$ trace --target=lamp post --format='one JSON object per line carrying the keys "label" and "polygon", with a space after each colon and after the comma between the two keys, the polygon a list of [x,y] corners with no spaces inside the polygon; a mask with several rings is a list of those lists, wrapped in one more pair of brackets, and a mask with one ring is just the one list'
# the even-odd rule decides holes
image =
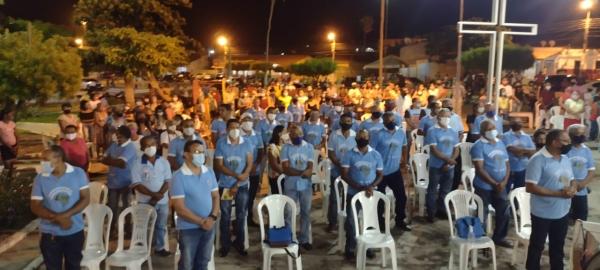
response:
{"label": "lamp post", "polygon": [[78,46],[83,47],[84,45],[84,39],[86,35],[87,31],[87,21],[85,20],[81,20],[81,22],[80,22],[83,28],[83,37],[81,39],[81,44],[78,44]]}
{"label": "lamp post", "polygon": [[222,87],[222,91],[225,91],[226,85],[226,80],[228,79],[229,75],[229,71],[227,67],[228,66],[228,62],[229,48],[229,41],[227,37],[223,36],[219,36],[217,39],[217,44],[223,48],[224,55],[223,70]]}
{"label": "lamp post", "polygon": [[380,86],[383,86],[383,64],[384,50],[385,20],[385,14],[386,0],[380,0],[381,4],[380,11],[380,30],[379,51],[379,58],[378,77],[378,81]]}
{"label": "lamp post", "polygon": [[[460,82],[461,78],[462,70],[461,72],[462,67],[461,58],[462,58],[463,34],[459,31],[457,31],[458,37],[457,51],[456,68],[456,72],[455,85]],[[459,15],[459,21],[463,21],[464,19],[464,0],[460,0]]]}
{"label": "lamp post", "polygon": [[588,46],[589,33],[591,21],[591,10],[594,4],[592,0],[582,0],[580,3],[580,8],[585,11],[587,12],[585,21],[584,26],[583,48],[583,52],[586,53]]}
{"label": "lamp post", "polygon": [[78,48],[82,48],[83,46],[83,39],[81,38],[76,38],[74,41]]}
{"label": "lamp post", "polygon": [[329,32],[327,36],[328,41],[332,42],[331,43],[331,47],[332,61],[335,62],[336,44],[336,36],[335,32]]}

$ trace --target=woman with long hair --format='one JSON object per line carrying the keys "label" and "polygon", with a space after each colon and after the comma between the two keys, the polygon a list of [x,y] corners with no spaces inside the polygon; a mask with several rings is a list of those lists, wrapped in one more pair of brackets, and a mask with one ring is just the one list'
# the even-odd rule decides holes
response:
{"label": "woman with long hair", "polygon": [[269,168],[268,172],[269,182],[271,190],[271,194],[281,194],[282,191],[278,190],[277,180],[280,175],[283,174],[283,170],[280,158],[280,153],[284,143],[282,138],[281,138],[284,132],[284,126],[278,125],[274,128],[268,147],[268,162]]}

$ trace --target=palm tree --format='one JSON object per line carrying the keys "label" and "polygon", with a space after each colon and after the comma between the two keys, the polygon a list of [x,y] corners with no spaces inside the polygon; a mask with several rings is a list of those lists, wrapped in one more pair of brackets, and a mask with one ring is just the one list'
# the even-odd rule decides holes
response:
{"label": "palm tree", "polygon": [[268,21],[268,25],[266,39],[266,49],[265,53],[266,57],[265,75],[264,80],[264,84],[265,88],[268,80],[268,71],[270,70],[269,65],[270,42],[270,35],[272,26],[272,22],[274,11],[275,5],[277,0],[271,0],[269,17]]}

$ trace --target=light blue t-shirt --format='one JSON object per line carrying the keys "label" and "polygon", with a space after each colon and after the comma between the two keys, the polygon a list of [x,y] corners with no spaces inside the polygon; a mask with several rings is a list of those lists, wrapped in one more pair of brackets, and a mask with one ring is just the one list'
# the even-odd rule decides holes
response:
{"label": "light blue t-shirt", "polygon": [[[246,158],[247,154],[252,155],[253,150],[252,148],[252,144],[248,142],[242,137],[239,138],[239,144],[231,144],[229,137],[227,137],[218,141],[214,156],[215,156],[215,159],[222,159],[225,167],[237,174],[241,174],[245,170],[246,166],[250,166],[250,164],[246,164]],[[219,173],[219,187],[226,188],[231,188],[238,180],[234,177]],[[248,184],[248,179],[246,179],[238,185],[243,186]]]}
{"label": "light blue t-shirt", "polygon": [[[503,134],[502,141],[506,147],[515,147],[522,148],[530,150],[535,150],[535,146],[530,136],[526,134],[521,131],[521,135],[512,131],[509,131]],[[519,172],[523,171],[527,168],[527,164],[529,160],[529,158],[525,156],[520,157],[516,156],[510,152],[508,152],[509,159],[511,170],[511,172]]]}
{"label": "light blue t-shirt", "polygon": [[430,128],[434,127],[437,123],[437,121],[436,116],[427,115],[420,120],[418,128],[424,132],[424,134],[427,134],[427,132]]}
{"label": "light blue t-shirt", "polygon": [[[142,185],[152,192],[158,192],[165,182],[169,183],[172,177],[170,165],[167,160],[159,156],[156,159],[154,165],[148,161],[146,155],[142,155],[134,164],[132,168],[132,188],[138,185]],[[137,201],[140,203],[147,203],[150,201],[151,197],[140,192],[136,192]],[[159,204],[168,204],[168,197],[165,192],[162,199],[156,203]]]}
{"label": "light blue t-shirt", "polygon": [[476,117],[474,121],[472,134],[476,134],[476,135],[480,134],[480,125],[484,120],[488,119],[492,120],[495,124],[496,129],[498,132],[498,134],[503,134],[503,121],[502,117],[496,115],[493,119],[489,118],[484,114]]}
{"label": "light blue t-shirt", "polygon": [[[341,130],[336,130],[338,131],[333,132],[330,137],[328,143],[328,151],[333,151],[340,162],[341,162],[345,154],[352,149],[356,147],[356,138],[355,140],[356,133],[352,130],[349,131],[349,135],[346,139]],[[332,166],[331,171],[332,177],[334,178],[340,175],[341,171],[341,168],[337,168],[337,166]]]}
{"label": "light blue t-shirt", "polygon": [[[586,146],[582,143],[581,147],[572,147],[570,151],[567,154],[567,156],[570,160],[572,167],[573,174],[576,181],[583,181],[587,177],[589,173],[593,173],[595,170],[595,163],[592,155],[592,151]],[[577,196],[584,196],[588,194],[587,188],[583,188],[583,189],[576,193]]]}
{"label": "light blue t-shirt", "polygon": [[[212,197],[211,192],[218,191],[218,187],[215,175],[212,169],[202,165],[200,175],[194,175],[185,163],[179,170],[174,173],[170,193],[172,199],[184,199],[185,206],[196,215],[206,219],[209,216],[212,210]],[[180,215],[176,226],[178,230],[193,229],[200,228],[200,225],[191,222],[186,220]]]}
{"label": "light blue t-shirt", "polygon": [[[569,186],[574,177],[571,162],[567,156],[561,155],[560,160],[556,160],[544,147],[531,157],[526,170],[526,183],[532,183],[544,188],[554,191],[559,191]],[[531,214],[541,218],[550,219],[559,219],[564,217],[569,213],[571,204],[571,199],[567,198],[543,196],[531,194]]]}
{"label": "light blue t-shirt", "polygon": [[380,118],[374,121],[372,118],[371,118],[362,122],[359,126],[359,130],[366,129],[371,135],[376,133],[380,130],[384,128],[382,119]]}
{"label": "light blue t-shirt", "polygon": [[[396,124],[396,125],[401,127],[402,125],[403,120],[403,116],[399,113],[396,111],[391,111],[394,115],[394,121]],[[386,113],[390,112],[389,110],[388,112],[384,112]]]}
{"label": "light blue t-shirt", "polygon": [[[169,145],[168,151],[168,155],[171,157],[175,157],[178,166],[182,166],[184,162],[184,158],[183,156],[185,144],[189,141],[188,140],[182,136],[181,136],[172,140]],[[202,145],[206,146],[206,144],[204,140],[196,133],[192,138],[192,140],[198,140],[202,142]]]}
{"label": "light blue t-shirt", "polygon": [[333,108],[333,106],[325,103],[320,105],[320,114],[323,115],[328,115]]}
{"label": "light blue t-shirt", "polygon": [[249,135],[243,135],[244,139],[249,143],[250,143],[252,147],[253,161],[257,168],[256,167],[255,174],[253,175],[258,175],[260,172],[260,164],[256,163],[258,162],[258,153],[259,149],[264,149],[264,145],[262,139],[260,135],[254,131]]}
{"label": "light blue t-shirt", "polygon": [[370,140],[376,151],[379,152],[383,160],[384,167],[383,172],[384,175],[389,175],[396,172],[400,169],[400,165],[402,158],[403,147],[407,146],[407,139],[404,130],[397,126],[396,126],[395,130],[391,131],[385,128],[372,135]]}
{"label": "light blue t-shirt", "polygon": [[303,123],[302,128],[304,136],[304,140],[311,144],[311,145],[316,146],[321,145],[322,141],[326,134],[325,131],[325,126],[319,121],[316,123],[311,123],[310,121]]}
{"label": "light blue t-shirt", "polygon": [[120,146],[116,143],[111,144],[107,150],[105,155],[110,157],[114,159],[122,159],[126,164],[126,168],[121,168],[114,166],[109,166],[109,169],[107,185],[109,189],[118,189],[130,186],[132,182],[132,178],[131,169],[138,157],[136,148],[134,144],[130,140]]}
{"label": "light blue t-shirt", "polygon": [[297,123],[302,122],[304,114],[302,109],[298,106],[293,104],[290,104],[289,108],[288,106],[288,111],[292,116],[292,122]]}
{"label": "light blue t-shirt", "polygon": [[263,141],[263,145],[268,145],[268,144],[271,139],[273,132],[274,128],[279,125],[283,125],[285,128],[285,124],[280,124],[276,119],[272,122],[270,122],[266,119],[259,121],[259,125],[258,130],[262,137]]}
{"label": "light blue t-shirt", "polygon": [[449,126],[453,129],[458,132],[464,132],[464,125],[463,125],[461,117],[457,114],[453,112],[452,112],[450,117],[450,121]]}
{"label": "light blue t-shirt", "polygon": [[[445,129],[438,126],[429,129],[426,135],[424,143],[427,145],[435,146],[437,150],[447,157],[451,157],[455,148],[459,146],[460,140],[459,142],[458,133],[454,129],[450,128]],[[430,153],[429,166],[433,168],[441,168],[445,165],[445,161],[437,157],[432,153]]]}
{"label": "light blue t-shirt", "polygon": [[[59,178],[51,174],[38,174],[34,179],[31,196],[31,200],[35,200],[42,201],[43,206],[54,213],[62,213],[72,208],[80,199],[80,190],[89,189],[87,174],[80,168],[66,164],[66,172]],[[71,217],[72,225],[69,229],[64,230],[57,224],[42,218],[39,226],[41,232],[58,236],[67,236],[81,231],[84,227],[83,217],[81,213],[77,213]]]}
{"label": "light blue t-shirt", "polygon": [[219,138],[226,135],[226,122],[222,119],[219,118],[212,121],[211,126],[211,132],[217,134],[217,138]]}
{"label": "light blue t-shirt", "polygon": [[287,127],[290,122],[293,122],[293,115],[288,111],[284,112],[280,112],[276,114],[276,116],[275,120],[285,127]]}
{"label": "light blue t-shirt", "polygon": [[[481,138],[473,144],[470,154],[471,152],[472,161],[483,161],[483,168],[495,181],[499,182],[503,181],[507,173],[506,161],[509,161],[506,148],[503,142],[497,139],[495,144],[491,144],[486,138]],[[477,174],[476,174],[473,185],[484,190],[490,190],[494,189]]]}
{"label": "light blue t-shirt", "polygon": [[[280,159],[282,163],[288,161],[290,167],[294,169],[299,171],[303,171],[307,169],[309,163],[313,164],[313,155],[314,151],[312,145],[303,140],[300,146],[289,144],[284,144],[280,155]],[[303,191],[307,189],[311,188],[312,183],[310,178],[306,179],[299,176],[286,176],[285,183],[285,190],[290,190]],[[313,166],[314,169],[314,163]]]}
{"label": "light blue t-shirt", "polygon": [[[372,184],[376,179],[376,171],[383,172],[383,162],[380,154],[369,146],[368,147],[368,151],[364,154],[355,148],[348,152],[343,158],[341,163],[343,168],[349,168],[349,177],[352,179],[345,179],[350,180],[362,186],[366,186]],[[351,196],[359,192],[350,186],[348,188],[348,195]]]}

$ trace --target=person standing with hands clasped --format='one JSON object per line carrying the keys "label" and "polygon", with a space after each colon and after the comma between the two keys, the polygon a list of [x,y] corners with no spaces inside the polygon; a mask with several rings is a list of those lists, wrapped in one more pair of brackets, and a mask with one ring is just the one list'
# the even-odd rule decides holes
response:
{"label": "person standing with hands clasped", "polygon": [[592,180],[593,180],[595,168],[595,162],[592,155],[592,152],[584,143],[586,139],[586,126],[580,124],[570,125],[568,130],[569,136],[573,145],[567,155],[571,162],[572,168],[578,191],[572,199],[571,212],[571,219],[574,220],[580,219],[586,221],[588,216],[588,191],[587,187]]}
{"label": "person standing with hands clasped", "polygon": [[528,164],[526,172],[526,189],[531,195],[531,233],[527,256],[526,269],[531,270],[539,270],[541,257],[547,238],[549,239],[550,270],[564,269],[564,245],[568,228],[569,212],[571,201],[577,191],[577,183],[574,178],[571,162],[566,155],[571,149],[571,141],[566,131],[554,129],[549,132],[546,137],[546,145],[531,158]]}
{"label": "person standing with hands clasped", "polygon": [[[351,259],[355,257],[356,245],[354,218],[352,211],[351,202],[353,196],[362,191],[365,191],[367,196],[371,196],[383,179],[383,171],[384,167],[382,158],[380,154],[369,146],[369,134],[367,130],[363,129],[358,132],[356,136],[356,147],[349,151],[343,156],[341,161],[342,169],[341,174],[342,178],[348,185],[348,193],[346,199],[346,208],[347,216],[345,225],[346,235],[346,240],[345,255],[346,259]],[[374,254],[369,250],[366,255],[370,258],[374,257]]]}
{"label": "person standing with hands clasped", "polygon": [[54,145],[44,152],[44,159],[41,163],[42,170],[35,178],[32,189],[30,207],[32,212],[41,219],[39,227],[41,232],[40,248],[42,253],[46,269],[53,270],[63,269],[63,258],[66,270],[79,269],[82,258],[82,250],[84,242],[84,220],[81,212],[89,203],[90,196],[87,175],[81,168],[73,166],[65,162],[66,156],[61,147]]}
{"label": "person standing with hands clasped", "polygon": [[184,162],[180,169],[173,176],[171,192],[171,201],[178,216],[176,226],[179,234],[178,239],[181,256],[178,265],[179,270],[206,270],[211,257],[214,243],[215,225],[220,212],[218,187],[213,170],[205,166],[205,144],[198,140],[192,140],[185,143],[184,148]]}
{"label": "person standing with hands clasped", "polygon": [[232,244],[229,231],[231,218],[232,201],[235,200],[237,225],[236,226],[236,238],[233,246],[241,256],[246,256],[247,252],[244,249],[245,225],[249,195],[249,178],[253,164],[252,145],[241,136],[240,124],[237,119],[230,119],[227,123],[227,137],[219,140],[215,152],[215,166],[216,170],[219,174],[219,188],[221,196],[221,211],[223,214],[219,225],[220,227],[221,249],[218,254],[222,257],[226,257]]}

